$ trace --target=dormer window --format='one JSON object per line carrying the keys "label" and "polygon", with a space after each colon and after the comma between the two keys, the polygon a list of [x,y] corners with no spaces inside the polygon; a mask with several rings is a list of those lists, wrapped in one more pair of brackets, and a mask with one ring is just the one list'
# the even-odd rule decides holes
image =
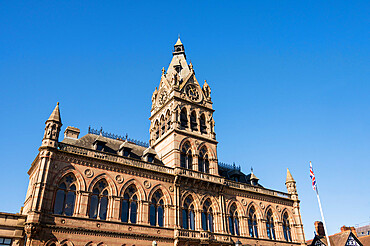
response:
{"label": "dormer window", "polygon": [[131,153],[132,150],[134,145],[126,140],[127,141],[123,142],[119,148],[119,154],[126,157],[130,157]]}
{"label": "dormer window", "polygon": [[124,148],[123,151],[123,156],[129,157],[131,152],[131,149],[127,148]]}
{"label": "dormer window", "polygon": [[151,162],[151,164],[154,160],[154,155],[150,154],[148,154],[147,158],[147,162]]}
{"label": "dormer window", "polygon": [[101,139],[100,135],[95,141],[93,145],[94,145],[94,149],[98,151],[104,151],[106,143],[108,142],[104,141],[104,139]]}

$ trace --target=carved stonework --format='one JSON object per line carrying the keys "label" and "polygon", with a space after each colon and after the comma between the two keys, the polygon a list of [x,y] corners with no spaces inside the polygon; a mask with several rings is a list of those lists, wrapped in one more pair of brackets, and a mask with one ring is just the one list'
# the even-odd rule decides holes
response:
{"label": "carved stonework", "polygon": [[25,225],[25,231],[28,237],[31,238],[36,238],[41,230],[40,226],[39,224],[31,223],[30,223]]}
{"label": "carved stonework", "polygon": [[115,178],[118,184],[119,183],[120,184],[124,182],[124,179],[122,175],[117,175]]}
{"label": "carved stonework", "polygon": [[94,176],[94,172],[90,169],[86,169],[84,172],[87,178],[90,178]]}
{"label": "carved stonework", "polygon": [[151,187],[151,183],[147,180],[145,180],[144,182],[144,186],[147,190],[148,189]]}

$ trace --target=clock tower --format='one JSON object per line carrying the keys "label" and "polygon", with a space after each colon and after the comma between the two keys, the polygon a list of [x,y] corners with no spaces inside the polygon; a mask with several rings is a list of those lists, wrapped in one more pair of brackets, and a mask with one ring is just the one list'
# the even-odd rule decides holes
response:
{"label": "clock tower", "polygon": [[163,67],[159,87],[153,92],[152,101],[150,135],[150,146],[155,149],[159,157],[166,166],[175,167],[180,167],[197,171],[218,175],[217,152],[217,143],[214,128],[213,111],[211,97],[211,89],[205,80],[202,88],[195,76],[193,65],[187,62],[185,52],[184,46],[179,38],[174,46],[173,57],[167,71]]}

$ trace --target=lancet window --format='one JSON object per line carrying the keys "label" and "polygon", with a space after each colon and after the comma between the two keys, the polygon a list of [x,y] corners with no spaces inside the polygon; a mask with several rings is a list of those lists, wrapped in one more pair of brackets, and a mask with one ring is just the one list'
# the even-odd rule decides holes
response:
{"label": "lancet window", "polygon": [[155,138],[156,140],[160,137],[159,136],[160,133],[158,119],[155,123],[154,132],[155,130]]}
{"label": "lancet window", "polygon": [[171,116],[169,112],[169,110],[166,115],[166,120],[167,128],[166,126],[167,130],[170,130],[171,126]]}
{"label": "lancet window", "polygon": [[163,114],[160,121],[161,126],[160,133],[161,136],[165,134],[166,130],[166,124]]}
{"label": "lancet window", "polygon": [[269,239],[275,239],[273,240],[277,239],[275,237],[275,233],[274,222],[271,210],[270,209],[267,213],[266,223],[267,235]]}
{"label": "lancet window", "polygon": [[187,113],[185,108],[184,107],[181,111],[180,116],[180,123],[181,127],[182,127],[186,128],[188,125]]}
{"label": "lancet window", "polygon": [[206,231],[210,231],[213,232],[214,230],[213,213],[213,211],[211,207],[211,201],[208,199],[204,202],[203,209],[201,216],[202,222],[202,229]]}
{"label": "lancet window", "polygon": [[201,172],[209,173],[209,162],[208,157],[207,150],[204,146],[200,151],[199,153],[198,160],[198,170]]}
{"label": "lancet window", "polygon": [[207,133],[206,120],[205,116],[203,113],[200,117],[200,132],[203,133]]}
{"label": "lancet window", "polygon": [[105,180],[101,180],[95,184],[92,194],[90,195],[89,210],[89,218],[97,219],[106,220],[107,215],[108,203],[108,185],[106,181]]}
{"label": "lancet window", "polygon": [[195,218],[194,209],[193,200],[191,196],[188,196],[185,200],[182,211],[182,227],[185,229],[195,230]]}
{"label": "lancet window", "polygon": [[197,112],[193,111],[190,116],[190,122],[191,130],[195,131],[199,130],[197,128],[197,120],[196,113]]}
{"label": "lancet window", "polygon": [[189,143],[187,141],[182,147],[180,157],[180,162],[181,167],[189,169],[192,169],[192,156],[191,147]]}
{"label": "lancet window", "polygon": [[240,235],[239,228],[239,220],[237,211],[237,207],[236,207],[235,203],[230,207],[229,216],[229,220],[228,218],[229,226],[229,232],[233,235]]}
{"label": "lancet window", "polygon": [[155,226],[163,227],[164,221],[164,207],[163,194],[161,190],[157,190],[153,195],[153,196],[151,200],[149,212],[150,214],[150,225]]}
{"label": "lancet window", "polygon": [[248,218],[248,225],[249,233],[251,237],[255,237],[258,238],[258,233],[257,218],[255,210],[253,206],[252,206],[249,211]]}
{"label": "lancet window", "polygon": [[127,188],[121,201],[121,221],[124,222],[133,223],[137,223],[138,201],[137,189],[135,185],[132,184]]}
{"label": "lancet window", "polygon": [[288,214],[286,213],[284,213],[283,218],[283,231],[284,237],[286,241],[292,241],[291,236],[291,232],[290,227]]}
{"label": "lancet window", "polygon": [[54,213],[57,214],[69,216],[72,216],[74,212],[74,209],[76,197],[76,181],[75,177],[71,174],[67,174],[61,181],[57,189],[54,204]]}

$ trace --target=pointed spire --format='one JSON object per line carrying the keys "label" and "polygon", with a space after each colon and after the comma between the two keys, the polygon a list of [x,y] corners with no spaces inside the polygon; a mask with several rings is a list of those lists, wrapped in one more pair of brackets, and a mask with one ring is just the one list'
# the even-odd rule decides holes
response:
{"label": "pointed spire", "polygon": [[253,167],[251,167],[251,171],[250,180],[258,180],[256,181],[260,180],[254,175],[253,171]]}
{"label": "pointed spire", "polygon": [[180,39],[180,36],[179,36],[177,41],[175,45],[176,46],[183,45]]}
{"label": "pointed spire", "polygon": [[286,183],[292,182],[296,182],[295,181],[292,176],[288,168],[287,169]]}
{"label": "pointed spire", "polygon": [[61,123],[61,119],[59,107],[59,102],[57,102],[57,104],[52,113],[47,121],[52,121],[56,122]]}

